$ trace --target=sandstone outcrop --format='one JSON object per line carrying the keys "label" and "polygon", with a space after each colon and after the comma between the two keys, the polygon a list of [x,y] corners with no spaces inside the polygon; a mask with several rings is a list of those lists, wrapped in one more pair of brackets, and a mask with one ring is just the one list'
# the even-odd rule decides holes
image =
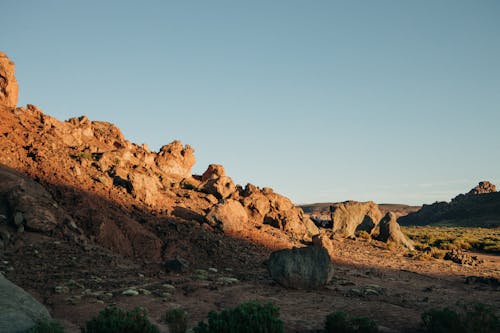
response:
{"label": "sandstone outcrop", "polygon": [[424,225],[438,223],[445,220],[447,224],[452,224],[464,226],[480,226],[485,227],[500,226],[500,193],[496,191],[496,186],[487,181],[483,181],[478,185],[465,194],[459,194],[449,202],[437,202],[430,205],[425,205],[418,211],[399,218],[398,221],[401,225]]}
{"label": "sandstone outcrop", "polygon": [[403,246],[411,250],[414,250],[414,246],[413,242],[406,237],[401,230],[400,226],[397,222],[397,215],[392,212],[388,212],[380,222],[379,225],[380,230],[379,235],[377,239],[383,242],[390,243]]}
{"label": "sandstone outcrop", "polygon": [[357,230],[362,230],[366,231],[370,234],[378,224],[382,216],[377,204],[373,202],[367,202],[345,201],[347,202],[337,203],[332,205],[331,215],[333,223],[333,231],[336,236],[347,237],[354,237]]}
{"label": "sandstone outcrop", "polygon": [[268,270],[272,279],[273,279],[281,285],[288,288],[297,289],[317,289],[322,287],[330,281],[333,275],[333,270],[329,255],[326,249],[319,247],[310,246],[312,247],[287,249],[278,251],[272,253],[267,263]]}
{"label": "sandstone outcrop", "polygon": [[23,333],[35,326],[38,321],[50,319],[50,315],[46,308],[25,291],[5,278],[0,273],[0,332],[5,333]]}
{"label": "sandstone outcrop", "polygon": [[18,97],[18,86],[16,78],[14,74],[15,72],[15,64],[9,59],[5,53],[0,52],[0,105],[2,105],[11,108],[15,107],[17,105]]}

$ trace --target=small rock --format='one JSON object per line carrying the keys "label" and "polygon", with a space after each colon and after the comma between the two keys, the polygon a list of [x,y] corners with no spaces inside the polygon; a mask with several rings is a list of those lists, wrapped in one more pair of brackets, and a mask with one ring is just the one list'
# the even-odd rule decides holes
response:
{"label": "small rock", "polygon": [[56,286],[54,289],[55,293],[60,294],[66,294],[70,292],[69,287],[65,286]]}
{"label": "small rock", "polygon": [[167,290],[175,290],[176,288],[176,287],[170,284],[163,284],[162,287]]}
{"label": "small rock", "polygon": [[233,284],[237,283],[240,281],[236,278],[228,277],[219,277],[217,281],[222,284],[230,285]]}
{"label": "small rock", "polygon": [[129,296],[135,296],[139,295],[139,291],[135,290],[137,289],[128,289],[122,292],[122,295]]}
{"label": "small rock", "polygon": [[146,295],[151,295],[151,291],[142,288],[138,290],[141,294]]}
{"label": "small rock", "polygon": [[215,268],[211,267],[207,269],[209,270],[208,271],[212,273],[216,273],[219,271]]}

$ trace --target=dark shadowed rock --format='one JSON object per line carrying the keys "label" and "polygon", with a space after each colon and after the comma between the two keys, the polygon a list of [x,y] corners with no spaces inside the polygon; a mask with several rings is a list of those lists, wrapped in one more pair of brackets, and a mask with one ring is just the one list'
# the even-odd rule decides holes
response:
{"label": "dark shadowed rock", "polygon": [[188,270],[189,266],[189,262],[183,258],[177,257],[177,258],[169,260],[165,262],[165,267],[167,271],[172,272],[180,273],[185,272]]}
{"label": "dark shadowed rock", "polygon": [[410,240],[403,234],[399,225],[397,222],[397,215],[389,211],[380,222],[379,226],[380,228],[380,232],[378,238],[381,241],[386,242],[391,242],[400,245],[404,246],[411,250],[414,250],[414,246],[412,241]]}
{"label": "dark shadowed rock", "polygon": [[5,333],[23,333],[34,326],[38,321],[51,318],[47,310],[47,309],[21,288],[7,280],[0,273],[0,332]]}
{"label": "dark shadowed rock", "polygon": [[311,247],[287,249],[278,251],[272,253],[267,263],[268,268],[271,278],[283,286],[288,288],[297,289],[317,289],[322,287],[328,283],[332,277],[333,269],[330,260],[330,256],[325,248],[311,246]]}

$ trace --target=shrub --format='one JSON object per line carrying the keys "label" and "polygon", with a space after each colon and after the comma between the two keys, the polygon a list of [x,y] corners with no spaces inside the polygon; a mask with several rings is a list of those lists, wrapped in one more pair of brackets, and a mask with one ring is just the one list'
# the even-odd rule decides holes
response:
{"label": "shrub", "polygon": [[178,309],[173,309],[166,312],[165,318],[165,322],[166,322],[169,328],[169,332],[172,333],[185,333],[187,329],[187,318],[186,313],[184,310],[180,309],[176,308]]}
{"label": "shrub", "polygon": [[374,333],[378,332],[378,327],[374,321],[370,319],[363,317],[358,317],[348,318],[346,314],[342,311],[338,311],[330,314],[327,316],[325,324],[325,333]]}
{"label": "shrub", "polygon": [[500,320],[496,315],[493,308],[487,305],[479,303],[473,303],[465,306],[462,312],[458,313],[448,308],[438,309],[432,309],[422,314],[422,319],[423,325],[427,332],[432,333],[444,333],[448,332],[465,333],[495,333],[500,331]]}
{"label": "shrub", "polygon": [[194,328],[194,333],[229,333],[233,332],[246,333],[279,333],[283,332],[283,323],[279,318],[279,308],[270,303],[262,304],[257,301],[250,301],[239,305],[233,309],[226,309],[219,313],[212,311],[208,314],[208,325],[204,322],[199,322],[198,326]]}
{"label": "shrub", "polygon": [[428,311],[423,313],[421,317],[425,328],[428,332],[433,333],[445,333],[450,332],[463,333],[467,332],[463,328],[460,319],[459,315],[454,311],[448,308],[444,308],[442,309],[432,309]]}
{"label": "shrub", "polygon": [[57,322],[53,321],[44,320],[39,322],[32,328],[30,329],[25,333],[64,333],[64,329],[62,325]]}
{"label": "shrub", "polygon": [[108,307],[99,313],[99,315],[86,323],[86,327],[82,329],[82,333],[124,333],[122,332],[131,333],[160,333],[157,327],[149,322],[146,310],[142,308],[136,308],[130,311],[126,311],[113,307]]}

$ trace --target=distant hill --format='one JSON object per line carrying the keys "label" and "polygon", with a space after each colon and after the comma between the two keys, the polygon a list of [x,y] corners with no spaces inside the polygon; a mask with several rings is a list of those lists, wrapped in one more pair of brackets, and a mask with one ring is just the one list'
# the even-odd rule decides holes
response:
{"label": "distant hill", "polygon": [[489,227],[500,227],[500,193],[496,191],[496,186],[487,181],[484,181],[467,193],[458,195],[449,202],[437,202],[430,205],[423,205],[421,209],[415,212],[399,218],[398,221],[401,225],[441,225],[464,226]]}

